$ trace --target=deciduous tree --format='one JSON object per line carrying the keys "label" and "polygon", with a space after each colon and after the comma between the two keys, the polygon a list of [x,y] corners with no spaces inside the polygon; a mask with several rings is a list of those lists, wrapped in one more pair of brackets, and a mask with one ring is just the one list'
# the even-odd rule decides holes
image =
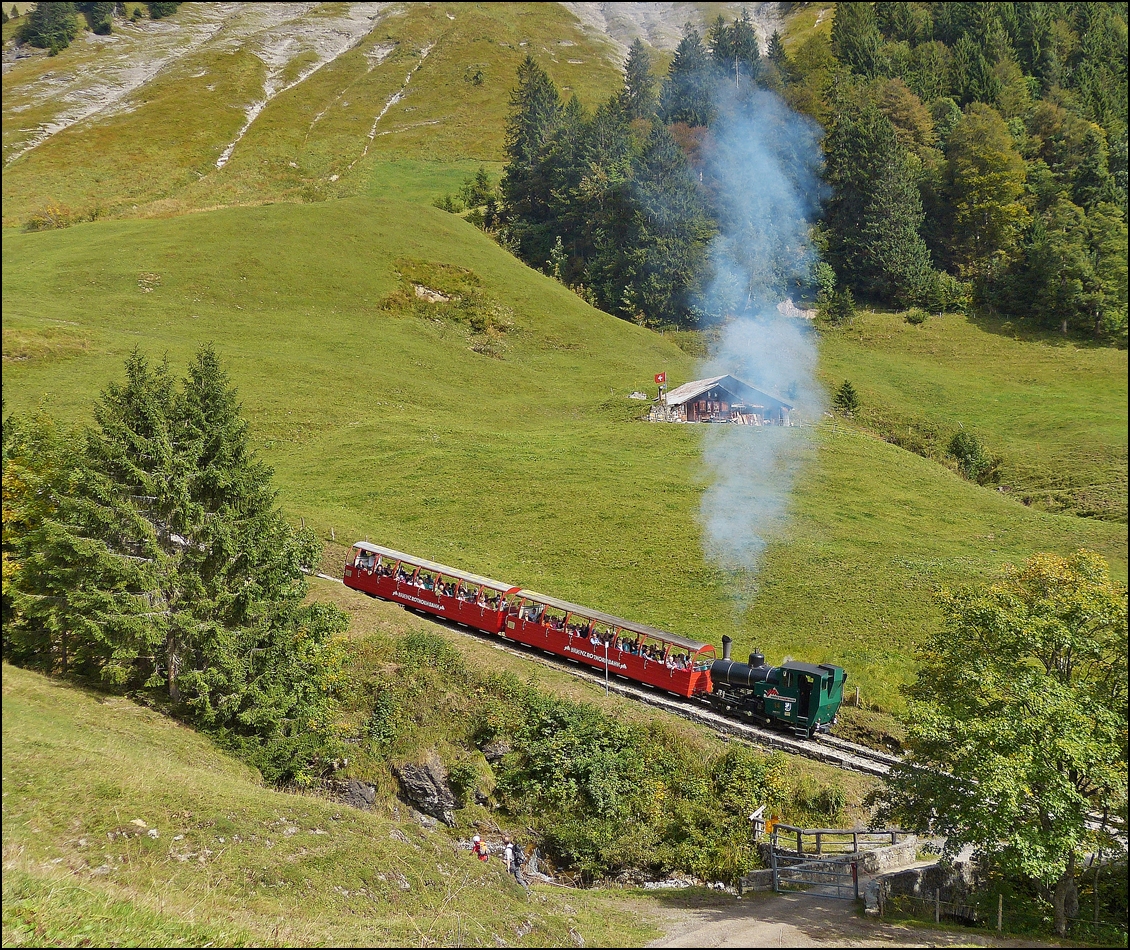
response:
{"label": "deciduous tree", "polygon": [[1047,553],[1031,557],[1021,569],[1009,568],[998,583],[939,595],[945,623],[920,649],[917,681],[907,690],[907,759],[892,772],[879,798],[879,818],[946,836],[946,853],[954,854],[968,844],[1005,870],[1039,880],[1054,880],[1055,923],[1059,934],[1066,932],[1066,907],[1078,855],[1101,844],[1109,852],[1125,846],[1109,835],[1101,843],[1087,826],[1090,811],[1125,813],[1127,788],[1127,591],[1110,580],[1106,562],[1097,554],[1081,551],[1067,558]]}

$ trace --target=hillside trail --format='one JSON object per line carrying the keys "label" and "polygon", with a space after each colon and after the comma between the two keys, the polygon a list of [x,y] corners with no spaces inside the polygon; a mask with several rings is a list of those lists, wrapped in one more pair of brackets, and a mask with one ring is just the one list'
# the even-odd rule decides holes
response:
{"label": "hillside trail", "polygon": [[[998,938],[988,933],[965,928],[949,930],[892,923],[861,915],[855,902],[828,896],[816,888],[805,893],[771,894],[749,894],[745,900],[712,907],[671,907],[666,910],[667,934],[647,946],[668,948],[831,947],[1053,947],[1061,944],[1036,942],[1029,938]],[[861,878],[861,891],[869,879]]]}
{"label": "hillside trail", "polygon": [[860,916],[854,902],[811,894],[782,894],[762,899],[750,899],[724,907],[667,910],[667,934],[647,946],[669,948],[830,947],[1005,947],[1060,946],[1053,943],[1037,943],[1028,938],[1012,939],[996,938],[981,931],[922,928],[890,923]]}

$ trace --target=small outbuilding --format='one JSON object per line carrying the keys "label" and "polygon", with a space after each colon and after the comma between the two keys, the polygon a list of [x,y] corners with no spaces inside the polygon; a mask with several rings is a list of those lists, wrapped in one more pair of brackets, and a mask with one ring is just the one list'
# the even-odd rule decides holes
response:
{"label": "small outbuilding", "polygon": [[725,375],[686,383],[659,397],[650,415],[651,421],[730,423],[752,425],[789,425],[792,405],[758,390],[733,376]]}

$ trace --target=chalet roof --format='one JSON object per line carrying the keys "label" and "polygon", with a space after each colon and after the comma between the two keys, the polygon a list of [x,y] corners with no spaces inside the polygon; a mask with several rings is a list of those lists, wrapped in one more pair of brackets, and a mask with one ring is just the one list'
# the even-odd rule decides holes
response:
{"label": "chalet roof", "polygon": [[783,407],[791,411],[793,407],[789,404],[752,387],[729,374],[685,383],[668,392],[665,401],[667,406],[676,406],[685,404],[717,386],[746,399],[759,400],[758,405]]}
{"label": "chalet roof", "polygon": [[625,631],[650,637],[696,653],[708,644],[687,639],[657,628],[627,620],[582,606],[528,590],[523,588],[518,595],[531,601],[586,618]]}
{"label": "chalet roof", "polygon": [[455,578],[473,585],[480,585],[492,590],[507,593],[519,590],[514,585],[460,570],[365,541],[358,541],[352,547],[368,552],[377,554],[389,559],[403,562],[449,578]]}

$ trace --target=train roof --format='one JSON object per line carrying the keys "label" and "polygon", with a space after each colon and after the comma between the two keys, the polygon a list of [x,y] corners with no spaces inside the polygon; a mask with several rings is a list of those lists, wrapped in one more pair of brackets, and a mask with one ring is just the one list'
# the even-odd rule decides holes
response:
{"label": "train roof", "polygon": [[495,580],[401,552],[365,541],[354,542],[353,547],[372,553],[406,562],[432,572],[489,588],[496,591],[510,593],[519,590],[515,585]]}
{"label": "train roof", "polygon": [[782,664],[780,668],[805,673],[819,677],[822,677],[834,671],[835,667],[827,665],[816,665],[792,661],[790,661]]}
{"label": "train roof", "polygon": [[520,589],[519,596],[526,598],[569,613],[576,613],[595,621],[627,631],[647,636],[696,653],[708,644],[687,639],[657,628],[627,620],[586,607],[525,589]]}

